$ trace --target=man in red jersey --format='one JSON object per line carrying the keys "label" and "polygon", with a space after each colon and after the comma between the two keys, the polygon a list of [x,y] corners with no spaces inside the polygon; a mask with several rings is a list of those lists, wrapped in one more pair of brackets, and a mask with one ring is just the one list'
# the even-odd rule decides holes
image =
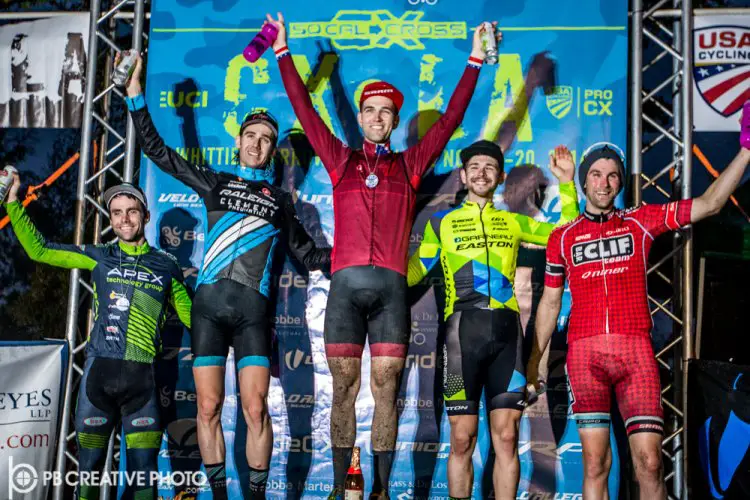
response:
{"label": "man in red jersey", "polygon": [[607,481],[611,460],[609,448],[610,392],[613,388],[625,424],[642,499],[665,499],[661,452],[663,425],[659,375],[650,339],[652,325],[646,289],[647,254],[655,237],[718,213],[740,181],[750,160],[750,113],[745,113],[742,120],[741,149],[729,166],[700,197],[658,205],[647,205],[625,210],[614,209],[614,200],[624,182],[624,166],[620,155],[608,146],[596,148],[583,158],[579,173],[587,200],[585,212],[575,220],[554,230],[548,241],[545,287],[536,318],[536,344],[527,369],[528,381],[538,387],[538,362],[554,330],[560,310],[564,281],[568,279],[572,300],[568,337],[567,373],[570,387],[572,411],[576,420],[583,449],[584,465],[583,495],[587,500],[608,498]]}
{"label": "man in red jersey", "polygon": [[280,30],[273,45],[285,88],[295,112],[310,142],[329,174],[333,185],[335,234],[332,261],[332,278],[324,326],[327,358],[333,381],[333,408],[331,422],[335,490],[331,496],[341,495],[356,435],[355,403],[360,385],[361,355],[368,335],[372,360],[371,385],[374,401],[372,436],[375,475],[373,495],[386,497],[397,433],[396,398],[409,341],[409,315],[406,298],[406,276],[408,244],[419,182],[440,155],[462,120],[473,93],[484,58],[479,29],[474,32],[472,50],[467,65],[443,116],[432,126],[419,143],[403,152],[393,152],[390,142],[391,133],[399,125],[399,112],[404,100],[403,94],[390,84],[381,81],[367,84],[360,95],[358,120],[365,139],[361,150],[347,146],[334,136],[314,109],[308,92],[295,67],[286,44],[286,33],[283,16],[279,12],[278,19],[266,18]]}

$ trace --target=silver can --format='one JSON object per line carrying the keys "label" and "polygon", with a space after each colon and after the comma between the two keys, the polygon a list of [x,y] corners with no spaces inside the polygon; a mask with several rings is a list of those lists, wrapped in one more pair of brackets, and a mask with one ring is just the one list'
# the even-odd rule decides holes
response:
{"label": "silver can", "polygon": [[136,59],[137,53],[131,49],[122,53],[120,62],[111,75],[111,79],[114,84],[119,87],[124,87],[135,69]]}
{"label": "silver can", "polygon": [[497,40],[494,26],[489,22],[484,22],[480,25],[483,29],[480,35],[483,49],[485,53],[485,57],[484,62],[491,65],[497,64],[498,60]]}
{"label": "silver can", "polygon": [[0,202],[4,201],[13,183],[13,174],[18,172],[16,168],[10,165],[6,165],[0,172]]}

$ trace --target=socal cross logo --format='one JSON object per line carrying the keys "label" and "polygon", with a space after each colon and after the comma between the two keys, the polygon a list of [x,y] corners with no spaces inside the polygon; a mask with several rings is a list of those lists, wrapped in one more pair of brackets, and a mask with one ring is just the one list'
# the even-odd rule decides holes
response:
{"label": "socal cross logo", "polygon": [[694,44],[695,62],[693,71],[698,92],[709,106],[724,117],[728,117],[739,111],[746,100],[750,99],[750,86],[748,82],[750,76],[750,28],[739,26],[716,26],[694,30]]}

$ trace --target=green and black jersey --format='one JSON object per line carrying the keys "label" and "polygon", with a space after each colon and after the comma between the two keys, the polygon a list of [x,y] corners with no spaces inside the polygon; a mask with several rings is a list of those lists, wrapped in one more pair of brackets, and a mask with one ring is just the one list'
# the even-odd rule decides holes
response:
{"label": "green and black jersey", "polygon": [[150,247],[147,242],[140,246],[135,246],[119,243],[79,246],[67,244],[48,243],[32,223],[21,203],[13,202],[6,205],[14,231],[26,252],[34,261],[69,269],[77,268],[91,271],[94,290],[94,304],[95,324],[89,335],[86,352],[89,357],[114,358],[150,364],[161,347],[160,331],[166,316],[167,302],[171,302],[182,322],[189,327],[190,321],[191,300],[184,284],[181,270],[175,258],[166,252]]}
{"label": "green and black jersey", "polygon": [[[457,207],[434,214],[426,224],[422,242],[408,263],[408,285],[412,286],[420,281],[439,261],[442,265],[446,291],[445,318],[449,317],[455,310],[478,308],[507,308],[518,312],[518,306],[514,291],[514,283],[518,250],[520,241],[544,246],[556,225],[537,221],[527,216],[496,209],[492,203],[488,203],[482,208],[474,202],[465,201]],[[562,212],[559,224],[563,224],[576,218],[579,212],[575,183],[571,181],[560,185]]]}

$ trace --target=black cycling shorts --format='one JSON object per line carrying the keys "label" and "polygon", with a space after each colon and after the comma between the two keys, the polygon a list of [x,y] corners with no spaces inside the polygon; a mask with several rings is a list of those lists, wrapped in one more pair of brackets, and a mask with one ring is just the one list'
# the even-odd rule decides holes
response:
{"label": "black cycling shorts", "polygon": [[227,279],[223,279],[214,283],[201,285],[197,291],[191,311],[191,341],[194,358],[193,367],[210,366],[224,366],[230,345],[234,347],[236,365],[238,370],[248,366],[259,366],[270,368],[271,336],[268,302],[267,298],[255,289]]}
{"label": "black cycling shorts", "polygon": [[444,396],[446,412],[450,415],[477,415],[483,387],[489,412],[496,409],[515,409],[522,411],[525,406],[526,379],[522,356],[522,332],[518,313],[508,309],[471,309],[454,312],[448,319],[446,341],[444,348]]}
{"label": "black cycling shorts", "polygon": [[340,270],[333,274],[327,303],[324,330],[327,357],[361,357],[368,334],[371,356],[406,357],[409,340],[409,314],[406,295],[407,287],[406,277],[390,269],[372,266],[352,266]]}

